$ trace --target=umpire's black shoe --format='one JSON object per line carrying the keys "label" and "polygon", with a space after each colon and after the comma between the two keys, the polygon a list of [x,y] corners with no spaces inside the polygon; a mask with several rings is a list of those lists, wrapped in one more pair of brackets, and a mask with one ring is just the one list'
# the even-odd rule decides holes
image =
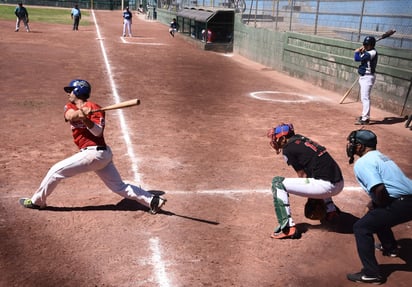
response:
{"label": "umpire's black shoe", "polygon": [[381,251],[383,256],[386,256],[394,258],[399,256],[399,249],[398,247],[388,250],[383,248],[383,247],[380,243],[376,243],[378,244],[375,244],[375,248],[380,251]]}
{"label": "umpire's black shoe", "polygon": [[386,279],[380,276],[372,276],[364,274],[361,270],[361,272],[351,274],[347,274],[347,279],[353,282],[363,283],[378,284],[382,284],[386,282]]}
{"label": "umpire's black shoe", "polygon": [[163,198],[158,196],[159,195],[154,195],[150,203],[150,212],[151,214],[155,214],[159,212],[162,207],[166,202],[167,200]]}

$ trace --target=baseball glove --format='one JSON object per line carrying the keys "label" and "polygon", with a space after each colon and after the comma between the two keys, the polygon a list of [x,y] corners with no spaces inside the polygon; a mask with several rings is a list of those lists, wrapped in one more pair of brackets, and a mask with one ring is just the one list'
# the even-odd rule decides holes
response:
{"label": "baseball glove", "polygon": [[308,199],[305,205],[304,210],[305,217],[312,220],[321,220],[325,218],[326,214],[326,206],[323,199],[318,199],[308,198]]}

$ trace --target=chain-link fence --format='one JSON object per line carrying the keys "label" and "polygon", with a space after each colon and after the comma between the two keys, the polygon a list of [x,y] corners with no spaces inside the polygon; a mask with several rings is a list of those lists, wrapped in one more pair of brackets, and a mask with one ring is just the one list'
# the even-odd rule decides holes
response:
{"label": "chain-link fence", "polygon": [[379,37],[385,32],[392,29],[397,31],[393,36],[380,42],[380,45],[395,48],[412,49],[412,0],[314,0],[310,1],[284,0],[159,0],[158,7],[178,10],[187,7],[200,7],[218,9],[230,8],[242,14],[242,21],[247,25],[282,31],[290,31],[310,34],[359,42],[367,35]]}
{"label": "chain-link fence", "polygon": [[[16,5],[20,2],[24,3],[24,5],[28,6],[33,5],[37,6],[56,7],[68,8],[69,7],[74,7],[75,4],[78,4],[79,8],[82,9],[110,10],[117,10],[121,9],[122,0],[0,0],[0,4],[5,4]],[[128,0],[124,0],[125,6],[128,6],[129,2]],[[130,1],[130,4],[135,3],[135,2]]]}

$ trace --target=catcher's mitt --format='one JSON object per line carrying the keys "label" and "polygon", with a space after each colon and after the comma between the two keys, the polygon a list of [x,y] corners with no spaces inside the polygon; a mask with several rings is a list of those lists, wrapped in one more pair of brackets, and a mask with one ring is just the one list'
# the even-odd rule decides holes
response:
{"label": "catcher's mitt", "polygon": [[313,220],[321,220],[325,218],[326,214],[326,206],[323,199],[318,199],[308,198],[308,199],[305,205],[304,210],[305,217],[310,219]]}

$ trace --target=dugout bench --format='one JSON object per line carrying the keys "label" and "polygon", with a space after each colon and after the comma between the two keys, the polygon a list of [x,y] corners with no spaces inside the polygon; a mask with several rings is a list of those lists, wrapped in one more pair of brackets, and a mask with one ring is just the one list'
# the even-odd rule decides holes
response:
{"label": "dugout bench", "polygon": [[213,10],[198,8],[185,8],[176,13],[176,17],[180,33],[186,36],[195,44],[205,50],[210,50],[218,52],[233,52],[234,13],[234,9],[225,9],[225,8]]}

